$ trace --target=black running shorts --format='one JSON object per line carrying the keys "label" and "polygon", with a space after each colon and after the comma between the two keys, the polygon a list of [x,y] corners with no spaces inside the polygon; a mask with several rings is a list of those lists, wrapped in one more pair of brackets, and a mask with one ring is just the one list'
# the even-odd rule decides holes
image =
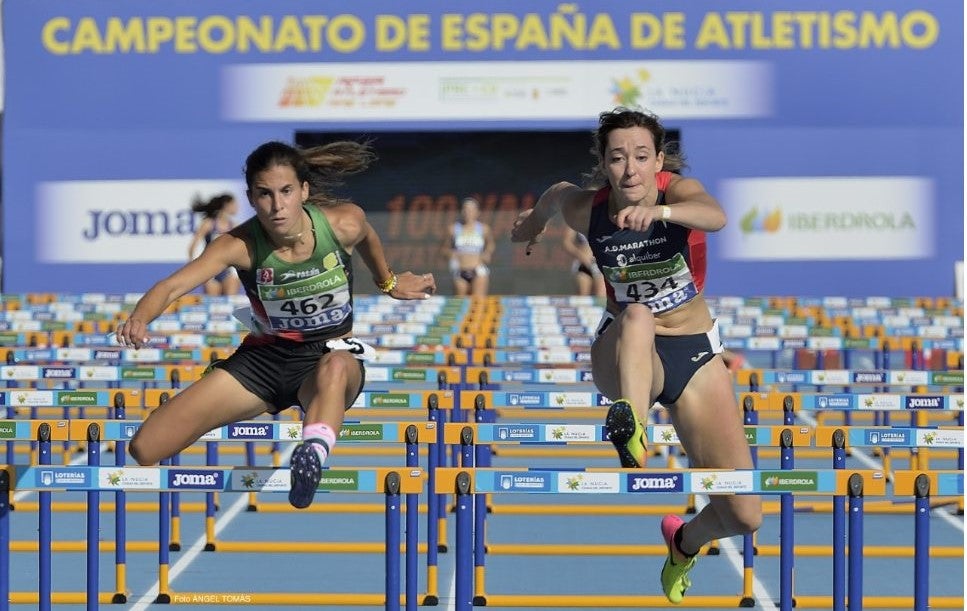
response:
{"label": "black running shorts", "polygon": [[[276,414],[292,406],[304,408],[298,400],[297,393],[303,382],[313,372],[321,357],[332,350],[326,343],[334,340],[321,340],[310,342],[298,342],[278,339],[270,343],[243,343],[231,356],[212,365],[229,373],[248,390],[271,405],[270,414]],[[363,361],[357,358],[362,376],[360,391],[365,383],[365,367]]]}

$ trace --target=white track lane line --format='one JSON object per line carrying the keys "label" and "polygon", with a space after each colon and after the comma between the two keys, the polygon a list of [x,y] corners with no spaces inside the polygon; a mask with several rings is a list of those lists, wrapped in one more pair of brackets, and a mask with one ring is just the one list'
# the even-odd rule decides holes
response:
{"label": "white track lane line", "polygon": [[[170,567],[168,580],[170,585],[181,572],[188,568],[191,563],[203,552],[206,544],[206,537],[203,533],[179,558],[175,564]],[[215,532],[216,537],[236,516],[248,508],[248,493],[240,493],[239,498],[223,513],[216,519]],[[160,582],[155,580],[154,585],[143,595],[138,599],[136,604],[130,608],[130,611],[143,611],[153,604],[159,592]],[[285,464],[296,444],[291,444],[281,455],[280,464]]]}

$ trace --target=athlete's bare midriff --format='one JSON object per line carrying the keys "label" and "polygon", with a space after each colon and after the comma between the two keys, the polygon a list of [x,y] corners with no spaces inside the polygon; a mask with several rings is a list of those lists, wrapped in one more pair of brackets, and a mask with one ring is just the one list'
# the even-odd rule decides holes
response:
{"label": "athlete's bare midriff", "polygon": [[[668,336],[701,334],[707,332],[711,329],[713,321],[703,294],[701,293],[690,301],[676,309],[655,315],[656,327],[656,334]],[[609,302],[607,310],[613,314],[620,311],[613,302]]]}

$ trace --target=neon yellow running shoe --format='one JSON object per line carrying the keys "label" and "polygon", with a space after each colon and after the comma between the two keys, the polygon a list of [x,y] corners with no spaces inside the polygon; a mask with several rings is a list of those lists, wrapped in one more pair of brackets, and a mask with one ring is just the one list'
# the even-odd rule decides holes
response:
{"label": "neon yellow running shoe", "polygon": [[692,585],[688,575],[689,571],[694,567],[697,556],[693,556],[687,560],[677,564],[673,562],[672,546],[675,545],[674,540],[675,534],[684,523],[677,515],[666,515],[661,522],[661,532],[668,548],[668,556],[665,561],[661,573],[661,583],[663,591],[669,601],[674,604],[680,604],[683,600],[686,592]]}
{"label": "neon yellow running shoe", "polygon": [[606,424],[610,440],[617,450],[622,468],[641,468],[645,466],[647,449],[645,438],[645,430],[628,400],[620,399],[611,404],[606,419]]}

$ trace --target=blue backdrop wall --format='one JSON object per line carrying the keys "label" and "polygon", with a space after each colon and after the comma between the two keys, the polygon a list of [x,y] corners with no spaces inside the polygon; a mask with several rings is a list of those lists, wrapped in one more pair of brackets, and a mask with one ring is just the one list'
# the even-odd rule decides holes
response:
{"label": "blue backdrop wall", "polygon": [[432,251],[461,196],[473,193],[485,200],[485,216],[502,237],[494,277],[495,292],[535,293],[567,291],[566,276],[541,272],[568,266],[551,244],[526,262],[505,238],[509,221],[553,180],[577,180],[592,162],[588,149],[597,113],[619,104],[650,108],[680,132],[690,169],[722,203],[730,217],[728,228],[710,238],[710,294],[945,295],[954,291],[954,262],[963,259],[963,3],[936,0],[805,1],[732,3],[658,0],[643,4],[604,0],[588,5],[496,0],[484,3],[358,1],[351,4],[240,0],[4,0],[3,15],[6,68],[3,204],[4,291],[140,291],[187,259],[187,244],[197,222],[187,210],[190,199],[229,190],[245,197],[240,168],[248,151],[267,139],[370,137],[386,163],[346,185],[346,193],[368,209],[395,256],[414,251],[413,265],[444,270]]}

